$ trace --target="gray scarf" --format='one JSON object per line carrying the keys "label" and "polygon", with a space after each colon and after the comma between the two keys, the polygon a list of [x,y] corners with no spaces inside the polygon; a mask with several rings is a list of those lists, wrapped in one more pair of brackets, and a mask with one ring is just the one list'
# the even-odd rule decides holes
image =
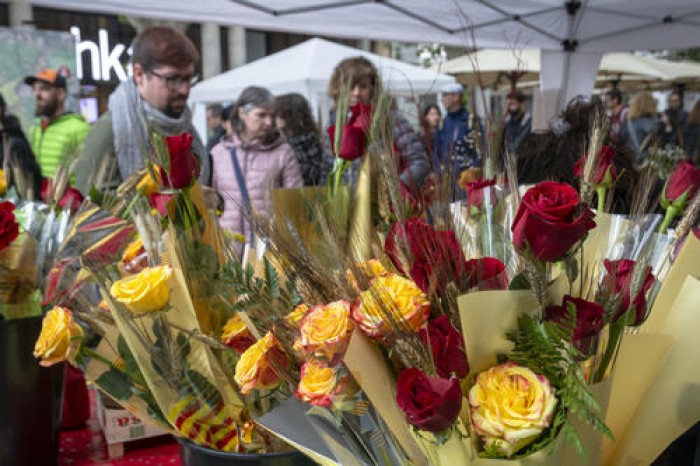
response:
{"label": "gray scarf", "polygon": [[186,107],[180,118],[173,118],[169,117],[142,100],[137,88],[132,79],[128,79],[121,83],[109,98],[109,107],[112,117],[112,124],[114,136],[114,143],[121,179],[124,180],[132,174],[145,166],[144,160],[149,157],[148,152],[151,146],[148,140],[147,125],[165,136],[176,136],[188,131],[194,139],[192,146],[193,152],[198,156],[200,163],[200,172],[199,181],[204,185],[210,186],[210,158],[196,130],[191,121],[191,111]]}

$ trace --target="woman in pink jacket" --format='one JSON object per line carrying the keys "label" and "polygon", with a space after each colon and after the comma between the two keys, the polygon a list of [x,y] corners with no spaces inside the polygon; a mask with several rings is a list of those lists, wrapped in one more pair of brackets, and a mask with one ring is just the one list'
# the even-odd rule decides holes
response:
{"label": "woman in pink jacket", "polygon": [[211,150],[213,168],[213,186],[224,200],[224,211],[219,221],[222,228],[244,235],[249,243],[254,234],[246,211],[246,206],[250,204],[259,221],[269,221],[272,216],[272,190],[278,188],[296,188],[304,186],[301,171],[292,149],[285,141],[282,135],[274,126],[274,97],[268,90],[260,87],[250,86],[242,92],[231,113],[231,119],[233,134],[226,137]]}

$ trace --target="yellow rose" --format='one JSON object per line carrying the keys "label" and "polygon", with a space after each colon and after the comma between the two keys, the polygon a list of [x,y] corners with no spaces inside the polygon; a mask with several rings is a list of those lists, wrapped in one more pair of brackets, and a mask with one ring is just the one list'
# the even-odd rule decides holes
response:
{"label": "yellow rose", "polygon": [[300,380],[296,393],[297,397],[303,401],[314,405],[326,407],[332,405],[332,396],[336,390],[337,380],[335,370],[324,363],[311,359],[304,363],[301,369]]}
{"label": "yellow rose", "polygon": [[528,368],[510,362],[493,367],[477,376],[475,384],[469,392],[469,397],[472,425],[483,441],[485,448],[499,452],[507,459],[535,440],[550,424],[557,402],[549,381],[543,376],[537,374]]}
{"label": "yellow rose", "polygon": [[291,326],[297,327],[306,314],[309,309],[309,306],[305,304],[300,304],[295,307],[295,309],[284,318],[285,322]]}
{"label": "yellow rose", "polygon": [[289,365],[289,360],[281,347],[272,333],[268,332],[265,336],[247,349],[241,356],[236,366],[235,370],[234,379],[240,388],[243,394],[247,394],[253,389],[271,389],[276,387],[281,381],[278,372],[284,371]]}
{"label": "yellow rose", "polygon": [[[159,188],[159,180],[154,180],[152,176],[150,171],[146,171],[145,175],[141,179],[137,184],[136,189],[141,191],[147,197],[154,193],[158,192]],[[159,170],[157,166],[153,166],[153,171],[158,179]]]}
{"label": "yellow rose", "polygon": [[75,357],[79,351],[84,334],[83,330],[73,319],[72,312],[65,308],[56,306],[45,315],[43,319],[41,332],[36,342],[34,352],[34,356],[41,359],[40,365],[47,367],[60,362],[68,360],[71,364],[75,365]]}
{"label": "yellow rose", "polygon": [[[366,279],[371,279],[386,275],[388,272],[378,260],[374,259],[370,259],[369,261],[361,262],[357,263],[356,266]],[[359,292],[361,288],[356,279],[352,271],[348,270],[346,274],[348,280],[355,290]]]}
{"label": "yellow rose", "polygon": [[300,328],[301,335],[295,343],[295,349],[301,349],[307,354],[333,361],[336,355],[341,356],[346,348],[354,326],[350,316],[350,302],[343,300],[325,305],[315,306],[309,310],[303,319]]}
{"label": "yellow rose", "polygon": [[159,266],[146,268],[137,274],[126,277],[113,283],[110,289],[111,296],[125,305],[128,309],[137,314],[141,314],[156,311],[162,308],[168,303],[169,297],[169,291],[168,281],[172,272],[169,266]]}
{"label": "yellow rose", "polygon": [[430,304],[426,296],[414,282],[393,273],[373,279],[368,290],[361,293],[359,300],[354,307],[352,316],[365,333],[374,338],[384,338],[394,332],[394,326],[388,316],[396,323],[400,322],[416,332],[426,323],[430,312]]}
{"label": "yellow rose", "polygon": [[255,343],[255,339],[237,313],[235,313],[225,324],[222,330],[221,340],[223,344],[234,349],[237,353],[241,354],[245,352],[249,347]]}

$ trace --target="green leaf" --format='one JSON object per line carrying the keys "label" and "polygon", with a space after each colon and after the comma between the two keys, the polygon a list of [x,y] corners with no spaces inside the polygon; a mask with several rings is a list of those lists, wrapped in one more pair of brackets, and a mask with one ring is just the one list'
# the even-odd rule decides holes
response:
{"label": "green leaf", "polygon": [[208,381],[209,380],[200,373],[191,369],[186,369],[185,374],[187,384],[184,388],[188,393],[192,393],[197,399],[202,400],[211,406],[215,406],[222,402],[221,395],[216,387]]}
{"label": "green leaf", "polygon": [[95,384],[112,397],[118,400],[128,400],[132,395],[132,387],[133,385],[125,374],[113,368],[103,373],[95,380]]}
{"label": "green leaf", "polygon": [[521,272],[515,276],[511,281],[509,285],[508,289],[513,291],[518,290],[530,290],[531,286],[526,276],[525,272]]}
{"label": "green leaf", "polygon": [[176,343],[178,350],[179,348],[181,358],[184,362],[187,358],[190,353],[190,346],[188,338],[183,334],[179,333],[176,339]]}

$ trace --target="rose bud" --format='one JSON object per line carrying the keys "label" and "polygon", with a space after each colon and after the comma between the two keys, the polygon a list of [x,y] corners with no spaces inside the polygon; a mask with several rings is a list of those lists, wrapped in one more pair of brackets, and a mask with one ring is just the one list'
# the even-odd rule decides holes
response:
{"label": "rose bud", "polygon": [[458,417],[462,404],[462,394],[459,379],[455,378],[448,379],[436,377],[429,377],[417,368],[410,368],[402,371],[399,375],[397,382],[397,389],[396,400],[399,407],[404,413],[408,422],[419,429],[431,432],[439,432],[450,428]]}

